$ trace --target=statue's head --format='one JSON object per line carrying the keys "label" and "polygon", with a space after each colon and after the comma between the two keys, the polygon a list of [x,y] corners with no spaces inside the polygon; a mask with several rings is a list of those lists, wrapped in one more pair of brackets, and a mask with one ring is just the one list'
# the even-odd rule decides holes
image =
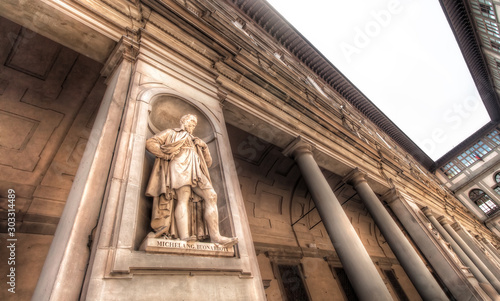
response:
{"label": "statue's head", "polygon": [[180,124],[182,129],[185,130],[191,134],[193,133],[193,131],[197,124],[197,119],[196,115],[191,114],[187,114],[183,116],[182,116],[180,120]]}

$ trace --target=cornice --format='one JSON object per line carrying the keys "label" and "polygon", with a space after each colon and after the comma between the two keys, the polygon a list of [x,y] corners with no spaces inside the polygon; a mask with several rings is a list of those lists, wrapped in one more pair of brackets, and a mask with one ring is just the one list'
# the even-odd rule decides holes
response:
{"label": "cornice", "polygon": [[266,2],[262,0],[225,0],[237,8],[257,24],[293,55],[308,67],[320,78],[343,97],[382,130],[427,169],[431,167],[434,162],[407,136],[360,91],[330,62],[304,37],[273,8]]}
{"label": "cornice", "polygon": [[500,105],[499,98],[496,92],[484,55],[481,50],[481,45],[475,31],[475,22],[470,13],[468,5],[464,0],[459,1],[455,0],[440,0],[441,5],[463,55],[482,100],[489,114],[492,121],[500,121]]}
{"label": "cornice", "polygon": [[485,58],[485,52],[490,52],[481,46],[480,40],[477,35],[475,25],[476,23],[471,15],[469,7],[465,0],[440,0],[443,11],[455,36],[456,40],[471,74],[482,101],[491,119],[491,121],[448,152],[435,162],[431,169],[433,172],[461,153],[465,149],[482,137],[491,129],[500,122],[500,100],[498,90],[494,85],[491,73],[490,68]]}

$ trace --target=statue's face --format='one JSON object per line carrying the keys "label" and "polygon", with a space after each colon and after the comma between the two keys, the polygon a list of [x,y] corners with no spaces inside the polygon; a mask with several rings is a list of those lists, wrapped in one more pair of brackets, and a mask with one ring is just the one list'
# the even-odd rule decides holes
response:
{"label": "statue's face", "polygon": [[188,132],[188,133],[192,134],[196,126],[196,122],[193,120],[188,120],[186,121],[185,121],[182,128]]}

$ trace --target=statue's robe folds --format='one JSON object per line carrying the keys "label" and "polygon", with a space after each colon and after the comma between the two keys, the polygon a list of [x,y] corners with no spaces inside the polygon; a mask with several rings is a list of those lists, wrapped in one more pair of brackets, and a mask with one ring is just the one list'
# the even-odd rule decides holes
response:
{"label": "statue's robe folds", "polygon": [[[209,150],[193,143],[194,137],[186,131],[181,129],[167,129],[154,136],[146,141],[146,149],[156,156],[155,161],[146,191],[146,196],[153,197],[152,215],[151,226],[156,233],[163,233],[173,238],[178,238],[175,220],[175,205],[176,201],[175,190],[183,186],[198,187],[202,189],[213,189],[208,170],[212,162]],[[203,207],[199,196],[193,193],[190,204],[190,236],[196,236],[198,240],[203,240],[209,235],[203,217]]]}

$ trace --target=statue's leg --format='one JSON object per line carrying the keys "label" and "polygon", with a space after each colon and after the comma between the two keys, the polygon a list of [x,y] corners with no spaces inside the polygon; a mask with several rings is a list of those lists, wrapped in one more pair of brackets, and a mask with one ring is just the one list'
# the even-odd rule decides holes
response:
{"label": "statue's leg", "polygon": [[194,193],[195,193],[203,198],[204,208],[204,218],[207,224],[209,232],[210,238],[212,242],[221,244],[225,246],[231,246],[237,243],[237,238],[233,237],[225,237],[220,234],[217,201],[217,195],[213,188],[207,189],[201,189],[198,187],[193,188]]}
{"label": "statue's leg", "polygon": [[189,211],[188,209],[189,199],[191,195],[191,186],[184,186],[176,190],[177,200],[175,211],[175,217],[176,221],[175,221],[180,239],[185,240],[190,240],[189,231]]}

